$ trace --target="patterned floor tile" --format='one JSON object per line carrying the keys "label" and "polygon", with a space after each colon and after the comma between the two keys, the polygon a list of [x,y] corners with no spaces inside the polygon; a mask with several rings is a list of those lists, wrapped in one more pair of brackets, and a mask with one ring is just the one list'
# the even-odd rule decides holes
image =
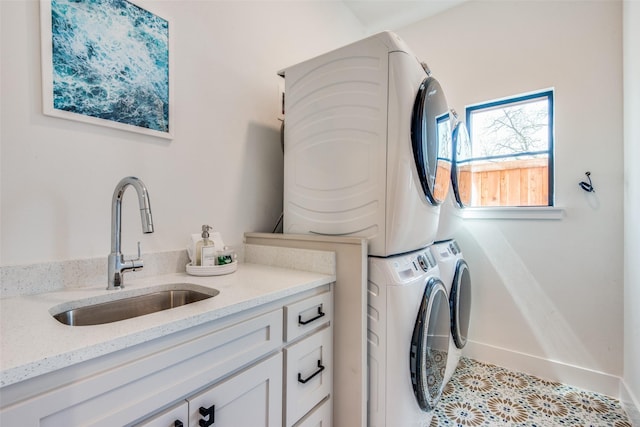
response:
{"label": "patterned floor tile", "polygon": [[619,402],[612,398],[532,376],[466,358],[462,358],[454,375],[446,387],[431,423],[431,427],[486,427],[499,426],[522,427],[632,427]]}

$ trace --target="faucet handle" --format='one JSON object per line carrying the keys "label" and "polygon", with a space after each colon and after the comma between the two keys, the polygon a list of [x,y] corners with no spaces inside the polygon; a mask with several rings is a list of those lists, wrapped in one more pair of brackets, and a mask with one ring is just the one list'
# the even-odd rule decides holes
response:
{"label": "faucet handle", "polygon": [[123,260],[123,261],[127,261],[131,262],[136,261],[140,261],[142,260],[141,253],[141,244],[139,240],[137,243],[137,258],[125,259],[124,255],[122,256]]}
{"label": "faucet handle", "polygon": [[144,267],[144,263],[141,256],[141,245],[139,241],[137,242],[138,250],[137,258],[130,260],[131,265],[130,266],[131,271],[135,271]]}

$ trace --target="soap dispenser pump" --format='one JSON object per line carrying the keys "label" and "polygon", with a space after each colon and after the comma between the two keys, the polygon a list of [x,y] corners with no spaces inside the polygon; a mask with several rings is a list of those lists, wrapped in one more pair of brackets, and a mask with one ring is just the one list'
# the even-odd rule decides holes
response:
{"label": "soap dispenser pump", "polygon": [[213,241],[209,237],[209,230],[213,229],[208,225],[202,225],[202,239],[197,242],[195,250],[196,254],[195,266],[214,266],[216,258],[217,252]]}

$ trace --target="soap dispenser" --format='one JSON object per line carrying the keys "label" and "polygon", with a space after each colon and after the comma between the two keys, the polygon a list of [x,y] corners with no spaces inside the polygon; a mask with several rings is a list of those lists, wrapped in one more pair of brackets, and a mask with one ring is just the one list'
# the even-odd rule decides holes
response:
{"label": "soap dispenser", "polygon": [[202,239],[197,242],[195,250],[196,255],[195,266],[214,266],[215,264],[217,253],[214,243],[209,237],[209,230],[213,229],[208,225],[202,225],[202,233],[201,235]]}

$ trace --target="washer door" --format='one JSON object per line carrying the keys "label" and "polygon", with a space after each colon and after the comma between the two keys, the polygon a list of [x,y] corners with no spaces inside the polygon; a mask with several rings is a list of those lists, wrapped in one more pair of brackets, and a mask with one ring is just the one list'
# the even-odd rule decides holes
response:
{"label": "washer door", "polygon": [[450,296],[451,321],[451,333],[457,348],[461,349],[466,345],[469,325],[471,302],[471,279],[469,269],[467,264],[464,260],[460,259],[456,265]]}
{"label": "washer door", "polygon": [[449,305],[445,286],[439,279],[431,278],[426,283],[424,294],[422,299],[412,337],[410,353],[410,363],[411,377],[414,393],[420,408],[424,411],[430,411],[434,409],[441,396],[444,385],[444,377],[448,356],[449,335],[450,325]]}
{"label": "washer door", "polygon": [[451,175],[452,185],[457,206],[462,208],[471,205],[472,176],[471,167],[469,162],[472,152],[471,142],[465,123],[459,120],[456,124],[452,132],[453,156]]}
{"label": "washer door", "polygon": [[449,189],[451,168],[451,130],[449,109],[442,89],[436,78],[428,77],[423,80],[420,86],[413,106],[411,135],[413,152],[418,175],[423,191],[428,202],[433,205],[439,205],[445,198]]}

